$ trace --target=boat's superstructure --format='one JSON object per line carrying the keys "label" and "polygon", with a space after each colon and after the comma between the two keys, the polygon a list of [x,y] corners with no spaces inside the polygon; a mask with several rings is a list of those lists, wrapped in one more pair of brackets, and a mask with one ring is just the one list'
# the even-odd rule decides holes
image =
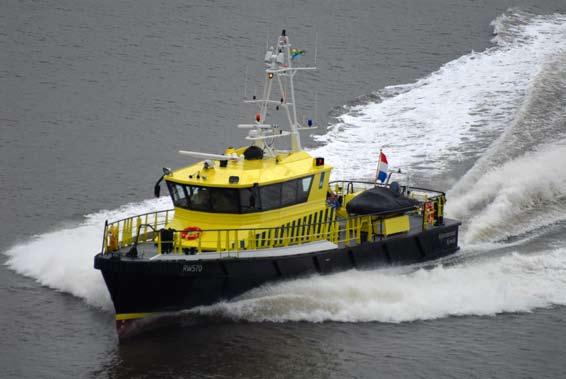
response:
{"label": "boat's superstructure", "polygon": [[[119,331],[131,320],[154,314],[175,311],[234,297],[262,283],[303,275],[391,264],[412,263],[439,258],[457,251],[458,222],[443,218],[444,193],[404,186],[355,181],[329,182],[331,167],[320,157],[312,157],[301,148],[300,131],[314,128],[312,119],[298,122],[293,78],[298,71],[315,69],[311,67],[294,67],[293,62],[303,52],[292,47],[284,30],[276,43],[265,55],[265,84],[262,97],[245,101],[258,107],[254,123],[237,125],[248,130],[249,146],[226,149],[222,155],[185,151],[179,153],[203,159],[197,163],[174,171],[166,169],[154,191],[159,195],[159,184],[164,180],[173,202],[174,209],[131,217],[105,225],[102,250],[95,258],[95,268],[101,270],[115,306]],[[284,128],[267,120],[272,109],[283,111],[288,125]],[[276,141],[288,136],[290,148],[286,150],[276,149]]]}

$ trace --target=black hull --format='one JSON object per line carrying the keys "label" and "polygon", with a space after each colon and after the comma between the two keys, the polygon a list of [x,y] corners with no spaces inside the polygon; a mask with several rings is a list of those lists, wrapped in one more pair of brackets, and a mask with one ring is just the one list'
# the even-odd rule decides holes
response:
{"label": "black hull", "polygon": [[367,269],[393,265],[401,265],[412,264],[435,260],[455,253],[458,249],[458,222],[451,220],[445,220],[445,224],[425,231],[329,250],[293,255],[267,257],[210,259],[204,260],[182,260],[150,261],[146,259],[120,257],[98,254],[95,258],[95,268],[101,270],[115,307],[116,315],[133,315],[125,318],[138,318],[154,313],[172,312],[231,299],[253,288],[265,283],[315,274],[328,274],[353,269]]}

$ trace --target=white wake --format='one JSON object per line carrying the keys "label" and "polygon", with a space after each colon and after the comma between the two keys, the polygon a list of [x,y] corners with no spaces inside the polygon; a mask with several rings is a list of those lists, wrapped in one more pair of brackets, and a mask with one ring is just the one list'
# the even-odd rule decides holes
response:
{"label": "white wake", "polygon": [[463,243],[498,241],[525,233],[566,219],[566,140],[559,144],[542,145],[535,151],[526,154],[487,171],[480,178],[458,194],[451,194],[452,201],[447,204],[447,212],[452,217],[466,220],[463,236]]}
{"label": "white wake", "polygon": [[525,312],[537,308],[566,303],[566,248],[534,255],[521,255],[515,254],[482,262],[466,263],[457,266],[445,267],[440,266],[430,270],[421,269],[413,273],[401,275],[394,270],[351,271],[324,277],[318,276],[259,288],[247,294],[242,300],[194,309],[194,313],[226,317],[237,320],[281,322],[286,321],[301,321],[320,322],[325,321],[358,322],[378,321],[383,322],[399,322],[439,318],[449,316],[472,315],[493,315],[503,312]]}
{"label": "white wake", "polygon": [[513,11],[496,19],[492,24],[497,35],[494,39],[495,46],[482,52],[472,52],[446,64],[437,71],[411,84],[387,87],[376,94],[381,98],[380,102],[355,106],[347,113],[339,117],[340,122],[330,126],[327,134],[315,138],[324,145],[314,150],[314,154],[326,157],[327,161],[335,166],[334,176],[338,178],[369,177],[374,173],[379,149],[383,148],[388,156],[390,166],[408,168],[414,172],[423,172],[427,176],[440,172],[451,162],[477,158],[479,154],[499,134],[512,123],[533,82],[547,61],[566,48],[566,15],[535,16]]}

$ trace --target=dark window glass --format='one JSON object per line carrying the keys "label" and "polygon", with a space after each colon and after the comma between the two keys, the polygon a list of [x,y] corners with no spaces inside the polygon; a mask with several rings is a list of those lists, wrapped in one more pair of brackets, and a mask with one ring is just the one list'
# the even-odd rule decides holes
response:
{"label": "dark window glass", "polygon": [[253,187],[249,188],[244,188],[240,190],[240,204],[242,213],[248,213],[260,211],[259,193],[258,188],[260,187]]}
{"label": "dark window glass", "polygon": [[313,177],[297,179],[282,183],[264,186],[239,189],[193,186],[167,182],[174,206],[198,211],[222,213],[249,213],[270,210],[307,201],[312,183]]}
{"label": "dark window glass", "polygon": [[237,189],[221,188],[210,188],[210,195],[212,210],[216,212],[223,213],[239,213],[240,207],[239,196],[239,192]]}
{"label": "dark window glass", "polygon": [[174,205],[178,207],[182,207],[186,208],[188,205],[188,201],[187,194],[183,185],[178,184],[168,183],[168,184],[173,201]]}
{"label": "dark window glass", "polygon": [[188,208],[193,210],[206,211],[211,211],[210,193],[210,189],[206,187],[191,186],[187,186],[190,193],[189,198],[189,204]]}
{"label": "dark window glass", "polygon": [[301,203],[307,201],[311,186],[313,177],[309,176],[301,179],[299,179],[298,191],[297,196],[297,203]]}
{"label": "dark window glass", "polygon": [[167,182],[165,183],[167,184],[169,191],[170,195],[174,204],[176,205],[177,200],[176,197],[176,193],[174,187],[175,189],[175,184]]}
{"label": "dark window glass", "polygon": [[177,201],[177,195],[174,188],[175,185],[171,183],[167,183],[167,184],[169,191],[171,197],[174,204],[176,205]]}
{"label": "dark window glass", "polygon": [[260,187],[261,207],[263,211],[277,208],[281,207],[281,183]]}
{"label": "dark window glass", "polygon": [[324,184],[325,174],[324,170],[322,173],[321,171],[319,185],[319,189],[322,189]]}
{"label": "dark window glass", "polygon": [[281,198],[282,202],[282,206],[284,206],[297,203],[297,188],[299,184],[299,180],[293,180],[286,182],[282,183],[282,193]]}

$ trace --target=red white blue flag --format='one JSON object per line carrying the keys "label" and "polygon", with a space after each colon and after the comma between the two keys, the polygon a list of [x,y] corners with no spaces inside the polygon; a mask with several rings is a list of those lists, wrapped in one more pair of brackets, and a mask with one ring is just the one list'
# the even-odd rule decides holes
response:
{"label": "red white blue flag", "polygon": [[377,176],[377,180],[381,181],[383,183],[385,182],[387,178],[388,162],[386,157],[384,153],[380,151],[379,159],[378,161]]}

